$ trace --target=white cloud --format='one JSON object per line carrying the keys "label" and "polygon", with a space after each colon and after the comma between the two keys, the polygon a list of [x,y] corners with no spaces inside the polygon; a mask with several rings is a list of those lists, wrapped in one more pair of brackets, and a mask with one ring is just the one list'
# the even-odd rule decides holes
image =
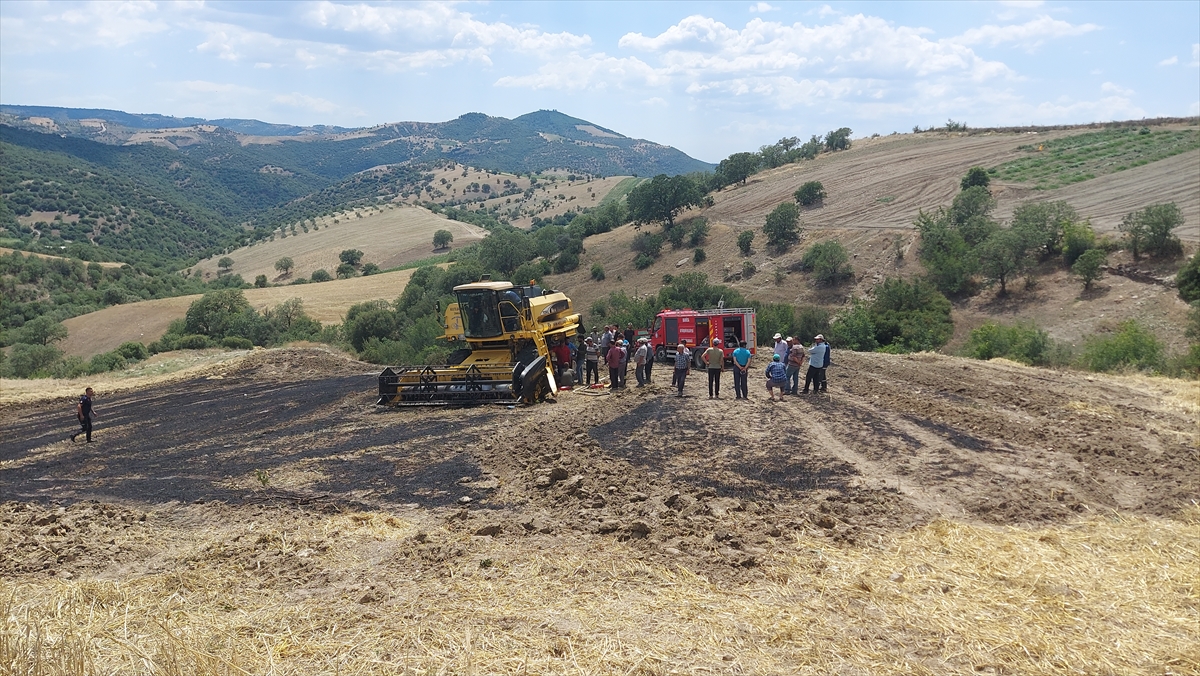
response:
{"label": "white cloud", "polygon": [[573,55],[542,65],[535,74],[500,77],[495,84],[500,87],[523,87],[537,90],[544,89],[570,90],[620,88],[628,86],[637,87],[652,87],[666,85],[667,76],[635,57],[620,58],[599,54],[587,56]]}
{"label": "white cloud", "polygon": [[1135,94],[1133,90],[1123,88],[1111,82],[1104,82],[1100,88],[1102,93],[1115,94],[1124,97],[1129,97]]}
{"label": "white cloud", "polygon": [[65,3],[5,3],[5,15],[0,20],[0,41],[4,42],[6,52],[33,53],[50,50],[77,49],[92,47],[123,47],[147,36],[169,30],[170,24],[158,15],[157,5],[146,1],[127,1],[123,2]]}
{"label": "white cloud", "polygon": [[780,9],[779,7],[773,6],[766,2],[758,2],[751,5],[749,11],[753,13],[764,13],[772,11],[776,11]]}
{"label": "white cloud", "polygon": [[322,98],[309,96],[296,92],[285,94],[278,94],[271,98],[273,102],[318,113],[330,113],[339,110],[341,106]]}
{"label": "white cloud", "polygon": [[1167,66],[1174,65],[1178,63],[1178,56],[1172,56],[1163,60],[1158,63],[1159,66]]}
{"label": "white cloud", "polygon": [[1028,49],[1035,49],[1047,40],[1080,35],[1102,29],[1098,25],[1090,23],[1075,25],[1043,15],[1022,24],[1012,24],[1003,26],[987,25],[967,30],[961,35],[950,40],[956,43],[966,45],[986,44],[993,47],[1003,44],[1011,44]]}
{"label": "white cloud", "polygon": [[1037,8],[1044,5],[1044,0],[999,0],[999,4],[1006,7],[1022,9]]}

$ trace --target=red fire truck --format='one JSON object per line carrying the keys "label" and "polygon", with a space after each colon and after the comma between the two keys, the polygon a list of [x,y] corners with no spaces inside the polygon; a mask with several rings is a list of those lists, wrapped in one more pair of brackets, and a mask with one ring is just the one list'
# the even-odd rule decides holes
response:
{"label": "red fire truck", "polygon": [[707,348],[713,338],[720,338],[726,361],[732,361],[732,353],[743,339],[753,355],[756,350],[756,314],[753,308],[719,308],[710,310],[664,310],[656,316],[651,332],[650,339],[657,361],[669,362],[675,359],[678,344],[683,341],[692,352],[694,367],[700,369],[707,368],[702,358],[703,350],[696,350],[697,346]]}

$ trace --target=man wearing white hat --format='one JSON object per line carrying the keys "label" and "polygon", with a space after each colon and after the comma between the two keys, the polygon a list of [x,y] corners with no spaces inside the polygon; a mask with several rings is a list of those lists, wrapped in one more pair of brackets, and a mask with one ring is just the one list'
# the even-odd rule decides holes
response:
{"label": "man wearing white hat", "polygon": [[826,368],[829,363],[829,347],[825,340],[823,335],[819,334],[815,337],[815,345],[808,350],[809,367],[806,373],[803,394],[808,394],[811,385],[814,393],[826,392]]}
{"label": "man wearing white hat", "polygon": [[637,339],[638,347],[634,354],[635,370],[635,375],[638,383],[637,387],[643,387],[648,383],[647,366],[652,357],[647,339],[644,337]]}
{"label": "man wearing white hat", "polygon": [[774,347],[774,354],[780,356],[780,361],[786,364],[786,359],[790,346],[779,332],[773,335]]}

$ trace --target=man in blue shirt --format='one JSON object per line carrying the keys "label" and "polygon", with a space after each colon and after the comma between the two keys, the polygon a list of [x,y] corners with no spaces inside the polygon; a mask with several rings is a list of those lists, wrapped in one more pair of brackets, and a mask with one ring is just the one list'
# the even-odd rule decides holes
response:
{"label": "man in blue shirt", "polygon": [[739,347],[732,352],[732,357],[734,361],[733,376],[736,399],[748,399],[748,365],[751,357],[751,353],[746,346],[746,341],[740,341]]}
{"label": "man in blue shirt", "polygon": [[808,394],[810,385],[812,386],[814,394],[818,392],[825,392],[827,387],[826,378],[826,368],[829,363],[829,347],[822,334],[818,334],[815,338],[816,342],[809,352],[809,368],[806,374],[803,394]]}

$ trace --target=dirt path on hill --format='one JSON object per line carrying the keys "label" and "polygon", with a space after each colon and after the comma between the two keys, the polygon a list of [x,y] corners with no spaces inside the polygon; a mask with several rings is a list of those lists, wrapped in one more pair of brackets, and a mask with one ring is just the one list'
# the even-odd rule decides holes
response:
{"label": "dirt path on hill", "polygon": [[[17,553],[5,559],[4,575],[133,565],[171,555],[153,542],[154,518],[166,506],[191,504],[186,517],[198,526],[260,518],[264,505],[289,510],[403,512],[411,519],[487,537],[617,538],[631,543],[645,555],[720,577],[746,578],[793,533],[824,534],[833,542],[860,542],[942,517],[996,524],[1050,523],[1104,510],[1168,516],[1200,497],[1199,396],[1196,385],[1164,380],[1092,376],[927,355],[898,356],[842,353],[830,373],[830,393],[770,403],[754,377],[749,401],[733,401],[728,375],[723,399],[707,400],[702,378],[690,378],[687,397],[678,400],[666,389],[667,369],[657,369],[654,386],[598,396],[563,392],[558,403],[522,408],[376,410],[373,367],[314,350],[292,349],[256,354],[227,376],[97,399],[97,444],[70,444],[71,403],[66,401],[6,408],[0,432],[0,490],[6,499],[0,542]],[[142,546],[114,550],[113,530],[146,532]]]}

